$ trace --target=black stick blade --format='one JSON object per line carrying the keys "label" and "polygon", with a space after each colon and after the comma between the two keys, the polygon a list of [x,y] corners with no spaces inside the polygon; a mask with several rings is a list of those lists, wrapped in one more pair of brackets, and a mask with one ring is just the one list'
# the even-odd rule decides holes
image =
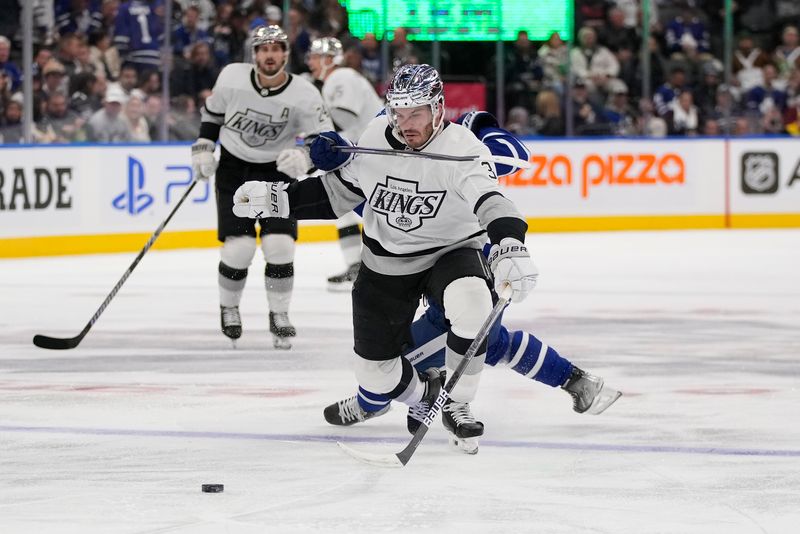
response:
{"label": "black stick blade", "polygon": [[58,338],[41,335],[34,335],[33,342],[35,346],[45,349],[58,350],[74,349],[80,342],[83,336],[79,336],[71,338]]}
{"label": "black stick blade", "polygon": [[161,223],[120,279],[84,328],[77,336],[70,338],[57,338],[40,335],[35,335],[33,339],[34,345],[41,348],[55,350],[61,350],[72,349],[77,347],[112,300],[143,257],[154,243],[180,206],[181,206],[197,183],[197,179],[191,182],[191,183],[167,217]]}

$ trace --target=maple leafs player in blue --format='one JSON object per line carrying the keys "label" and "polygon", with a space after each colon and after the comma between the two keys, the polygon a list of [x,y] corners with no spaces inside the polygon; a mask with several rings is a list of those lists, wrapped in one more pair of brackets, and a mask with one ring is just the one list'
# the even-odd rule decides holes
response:
{"label": "maple leafs player in blue", "polygon": [[[491,366],[504,365],[523,376],[552,387],[560,387],[572,397],[574,411],[578,413],[600,414],[620,397],[621,393],[604,385],[603,379],[581,370],[533,334],[519,330],[511,331],[501,324],[502,319],[497,321],[490,332],[485,363]],[[429,369],[444,368],[446,335],[448,327],[444,312],[432,302],[423,315],[412,324],[413,348],[404,354],[419,372],[424,373]],[[525,146],[511,133],[500,128],[495,117],[487,112],[479,111],[464,114],[455,121],[467,127],[490,149],[493,155],[528,160],[530,155]],[[324,409],[324,417],[329,424],[340,426],[349,426],[387,413],[392,399],[359,387],[356,394],[332,404]],[[508,165],[496,164],[498,176],[504,176],[519,170]],[[453,438],[452,443],[463,450],[465,446]],[[488,253],[488,245],[483,252]]]}

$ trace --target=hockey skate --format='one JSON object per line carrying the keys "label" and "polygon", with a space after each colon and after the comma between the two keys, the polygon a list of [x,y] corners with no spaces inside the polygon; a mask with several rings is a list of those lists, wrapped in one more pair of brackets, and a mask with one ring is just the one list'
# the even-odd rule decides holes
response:
{"label": "hockey skate", "polygon": [[270,331],[273,336],[273,348],[286,350],[291,349],[291,338],[296,336],[296,328],[289,322],[288,313],[284,312],[280,313],[270,312],[269,315]]}
{"label": "hockey skate", "polygon": [[622,394],[622,393],[604,385],[604,380],[600,377],[592,375],[582,370],[574,366],[570,376],[562,387],[567,392],[573,397],[573,408],[575,412],[580,413],[600,414],[613,404]]}
{"label": "hockey skate", "polygon": [[324,410],[324,415],[325,419],[329,424],[339,426],[348,426],[380,416],[388,412],[390,408],[390,404],[377,411],[370,412],[364,411],[358,401],[357,396],[353,396],[328,406]]}
{"label": "hockey skate", "polygon": [[444,383],[444,371],[434,368],[430,368],[425,371],[425,374],[420,374],[420,378],[425,384],[425,391],[421,401],[413,405],[409,406],[407,417],[407,429],[413,436],[427,415],[430,408],[436,400]]}
{"label": "hockey skate", "polygon": [[361,265],[361,263],[359,262],[349,266],[343,273],[332,276],[327,279],[328,283],[328,290],[332,292],[347,292],[351,291]]}
{"label": "hockey skate", "polygon": [[226,306],[220,306],[221,312],[221,329],[224,335],[231,339],[231,340],[235,349],[236,344],[236,340],[241,337],[242,331],[242,324],[238,306],[224,307]]}
{"label": "hockey skate", "polygon": [[484,430],[484,426],[482,422],[476,421],[470,410],[469,403],[461,403],[448,400],[444,405],[442,409],[442,420],[445,428],[449,434],[449,440],[450,444],[459,450],[467,454],[477,454],[478,450],[478,438],[483,435]]}

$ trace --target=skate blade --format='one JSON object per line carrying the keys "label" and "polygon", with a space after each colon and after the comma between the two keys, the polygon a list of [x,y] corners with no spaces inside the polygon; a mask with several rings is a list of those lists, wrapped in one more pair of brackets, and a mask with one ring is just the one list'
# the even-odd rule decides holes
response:
{"label": "skate blade", "polygon": [[273,348],[283,350],[288,350],[292,348],[292,344],[291,343],[290,338],[283,337],[273,336]]}
{"label": "skate blade", "polygon": [[449,442],[450,446],[462,453],[473,455],[477,454],[479,449],[479,441],[477,437],[467,438],[459,438],[452,434],[449,434]]}
{"label": "skate blade", "polygon": [[235,350],[237,347],[237,341],[238,340],[230,338],[231,344],[231,348]]}
{"label": "skate blade", "polygon": [[328,282],[327,289],[330,292],[339,293],[352,292],[353,286],[353,282],[344,282],[338,283]]}
{"label": "skate blade", "polygon": [[603,412],[613,404],[622,396],[621,392],[604,385],[598,393],[587,412],[594,415],[600,414]]}

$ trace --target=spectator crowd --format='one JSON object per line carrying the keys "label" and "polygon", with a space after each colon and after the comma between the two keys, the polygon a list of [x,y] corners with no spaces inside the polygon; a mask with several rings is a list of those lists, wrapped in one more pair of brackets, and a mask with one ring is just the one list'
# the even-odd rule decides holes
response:
{"label": "spectator crowd", "polygon": [[[430,60],[430,42],[408,40],[414,29],[392,28],[388,66],[383,64],[380,41],[369,32],[360,40],[349,33],[347,10],[336,0],[292,0],[288,14],[269,0],[12,0],[0,16],[0,143],[21,143],[23,106],[32,105],[35,143],[102,142],[147,142],[157,140],[194,140],[199,130],[199,110],[210,93],[220,69],[230,62],[250,61],[249,30],[260,24],[286,24],[291,43],[289,72],[306,72],[304,58],[313,37],[334,35],[345,44],[345,65],[357,69],[381,91],[387,74],[401,64]],[[650,69],[642,68],[643,14],[639,0],[575,0],[576,39],[572,47],[554,32],[546,42],[533,42],[523,30],[503,55],[506,127],[521,135],[562,136],[571,131],[576,135],[662,136],[787,134],[800,136],[800,4],[794,0],[741,0],[733,1],[736,32],[732,83],[723,83],[723,0],[650,0],[646,48]],[[31,1],[34,9],[34,55],[32,65],[21,64],[21,3]],[[444,75],[447,79],[450,54],[465,43],[441,43]],[[33,102],[23,101],[22,77],[29,72],[33,77]],[[169,64],[169,102],[163,102],[163,74]],[[172,1],[172,19],[166,21],[166,1]],[[490,73],[487,80],[491,91],[500,86]],[[171,52],[163,54],[166,31],[170,38]]]}

